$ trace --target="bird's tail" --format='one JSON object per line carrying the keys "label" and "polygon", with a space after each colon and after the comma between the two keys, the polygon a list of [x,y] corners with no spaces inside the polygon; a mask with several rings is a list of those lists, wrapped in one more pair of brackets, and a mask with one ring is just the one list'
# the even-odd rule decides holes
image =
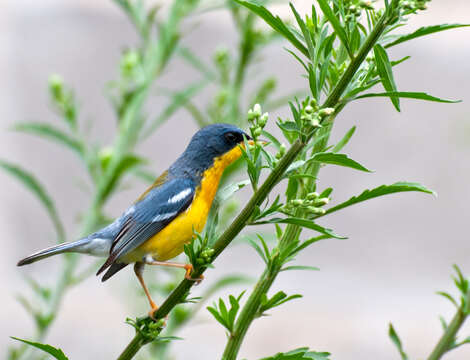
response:
{"label": "bird's tail", "polygon": [[17,264],[17,266],[21,266],[35,262],[49,257],[58,254],[69,252],[87,253],[88,254],[98,256],[105,256],[108,252],[111,244],[109,239],[103,239],[86,237],[72,242],[68,242],[56,245],[37,252],[21,260]]}

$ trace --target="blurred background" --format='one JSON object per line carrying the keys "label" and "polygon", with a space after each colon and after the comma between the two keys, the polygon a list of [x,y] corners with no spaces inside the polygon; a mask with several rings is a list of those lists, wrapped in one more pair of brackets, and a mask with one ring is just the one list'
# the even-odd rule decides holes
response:
{"label": "blurred background", "polygon": [[[255,321],[241,351],[241,358],[254,359],[303,346],[332,353],[333,359],[398,359],[399,355],[387,336],[388,323],[393,322],[411,358],[425,358],[441,334],[440,314],[449,319],[454,311],[449,302],[434,294],[439,290],[455,292],[450,277],[454,262],[470,275],[470,240],[468,236],[470,159],[470,29],[456,29],[409,42],[392,49],[393,60],[410,54],[412,59],[396,68],[395,78],[400,91],[424,91],[439,97],[464,100],[457,104],[439,104],[403,100],[402,113],[396,113],[389,101],[374,98],[353,103],[337,118],[332,141],[339,140],[352,125],[359,127],[347,150],[351,157],[375,171],[369,175],[338,167],[326,167],[319,180],[321,187],[334,186],[333,201],[344,200],[369,188],[402,180],[420,182],[439,193],[437,198],[423,194],[405,193],[370,201],[323,219],[320,223],[350,237],[344,241],[322,241],[303,253],[298,260],[300,264],[320,267],[320,272],[283,272],[273,289],[305,294],[302,299],[290,302],[272,311],[272,316]],[[72,154],[37,138],[8,131],[8,127],[19,121],[55,121],[47,91],[47,80],[51,73],[60,73],[74,89],[80,108],[80,122],[93,124],[90,134],[100,145],[112,140],[115,123],[114,113],[105,95],[106,85],[117,76],[120,54],[137,40],[136,33],[121,11],[111,1],[74,0],[12,1],[2,0],[0,4],[0,158],[19,163],[38,176],[55,199],[69,234],[79,234],[77,212],[87,207],[88,200],[78,185],[85,173]],[[61,347],[71,359],[109,359],[117,356],[133,335],[133,329],[123,320],[147,313],[146,299],[135,291],[134,276],[130,267],[103,285],[94,275],[68,293],[58,317],[47,338],[48,343]],[[53,282],[61,261],[60,256],[25,268],[16,268],[19,258],[56,242],[52,226],[37,200],[12,178],[0,171],[0,235],[1,239],[0,266],[4,291],[0,303],[0,347],[2,351],[12,344],[9,336],[27,337],[33,335],[33,323],[15,298],[18,293],[27,293],[23,275],[29,274],[46,283]],[[226,11],[213,11],[190,17],[185,23],[182,42],[208,61],[220,45],[232,49],[236,43],[236,34]],[[182,150],[197,127],[186,112],[180,111],[139,148],[138,152],[152,159],[151,168],[157,173],[163,171]],[[199,316],[179,333],[186,340],[174,342],[172,352],[176,359],[217,359],[226,343],[224,331],[205,310]],[[300,66],[276,41],[263,52],[255,74],[271,73],[278,77],[279,94],[304,87]],[[195,296],[214,279],[225,273],[236,272],[257,277],[263,268],[260,258],[249,246],[234,246],[219,258],[201,286],[193,290]],[[463,0],[434,0],[428,10],[413,18],[406,32],[423,25],[470,22],[470,4]],[[174,89],[183,88],[194,76],[193,71],[174,60],[156,85]],[[109,202],[107,210],[116,217],[146,187],[140,183],[133,183]],[[445,356],[450,360],[469,359],[470,346],[465,346]],[[155,94],[146,110],[150,114],[158,112],[164,101]],[[284,108],[272,113],[271,120],[288,113]],[[308,9],[309,1],[294,1],[300,9]],[[286,6],[278,4],[275,12],[288,14]],[[249,197],[249,189],[238,195],[241,202]],[[198,101],[210,99],[210,88]],[[159,269],[146,270],[149,277]],[[470,335],[469,325],[461,333]]]}

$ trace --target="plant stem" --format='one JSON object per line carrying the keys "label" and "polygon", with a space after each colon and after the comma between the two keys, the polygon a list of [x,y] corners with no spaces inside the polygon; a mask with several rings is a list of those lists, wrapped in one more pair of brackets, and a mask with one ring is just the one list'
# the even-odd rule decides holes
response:
{"label": "plant stem", "polygon": [[[462,306],[460,306],[454,316],[444,333],[427,359],[428,360],[439,360],[444,354],[450,350],[453,343],[454,342],[458,332],[464,323],[467,318],[469,314]],[[466,296],[466,303],[470,302],[470,290]]]}
{"label": "plant stem", "polygon": [[265,269],[244,306],[243,309],[238,318],[233,331],[230,336],[221,359],[223,360],[236,359],[240,347],[248,329],[251,323],[258,313],[259,305],[259,300],[263,295],[267,293],[277,276],[281,268],[278,263],[277,266],[273,266]]}
{"label": "plant stem", "polygon": [[[263,295],[267,294],[274,280],[283,266],[278,266],[271,269],[267,268],[263,273],[246,303],[241,311],[239,316],[234,326],[234,330],[228,340],[222,358],[224,360],[236,360],[241,345],[249,327],[258,314],[258,311]],[[387,10],[380,19],[359,50],[357,56],[353,59],[333,90],[321,108],[331,107],[336,108],[334,117],[344,108],[344,104],[339,103],[341,96],[353,79],[357,71],[364,60],[388,25],[388,19],[390,19],[390,14]],[[302,229],[296,225],[288,225],[285,230],[282,237],[279,241],[279,248],[281,249],[297,239]],[[315,145],[313,149],[313,153],[321,151],[325,148],[328,142],[332,127],[332,122],[320,129],[319,140]],[[310,168],[308,173],[316,177],[321,166],[317,163]],[[396,5],[398,1],[394,0],[390,6]],[[333,121],[334,116],[326,120]]]}

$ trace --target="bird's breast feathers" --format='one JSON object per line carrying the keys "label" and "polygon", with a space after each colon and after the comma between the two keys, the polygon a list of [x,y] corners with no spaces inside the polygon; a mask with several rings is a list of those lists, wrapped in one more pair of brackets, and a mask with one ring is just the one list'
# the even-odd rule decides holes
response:
{"label": "bird's breast feathers", "polygon": [[[139,261],[146,255],[151,255],[155,260],[162,261],[168,260],[180,254],[183,250],[184,244],[190,242],[194,235],[194,231],[201,233],[204,227],[222,175],[227,166],[231,164],[241,156],[241,149],[237,146],[222,156],[215,159],[213,165],[204,172],[200,183],[196,190],[193,200],[190,206],[159,232],[146,241],[136,249],[125,256],[122,260],[129,263]],[[183,190],[169,199],[168,202],[176,202],[188,195]]]}

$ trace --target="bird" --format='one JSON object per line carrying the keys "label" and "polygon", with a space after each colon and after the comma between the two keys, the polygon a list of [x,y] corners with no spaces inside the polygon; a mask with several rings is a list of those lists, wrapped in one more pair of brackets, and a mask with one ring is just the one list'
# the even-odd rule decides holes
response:
{"label": "bird", "polygon": [[41,260],[57,254],[72,252],[108,257],[95,275],[104,273],[101,281],[105,281],[128,265],[134,263],[134,272],[143,289],[151,308],[150,317],[158,308],[151,296],[143,278],[144,265],[157,265],[181,268],[186,269],[185,278],[200,282],[201,278],[192,279],[191,275],[193,265],[168,262],[182,252],[185,244],[190,242],[196,232],[201,233],[204,227],[224,170],[241,156],[246,141],[253,142],[252,138],[245,132],[234,125],[217,123],[202,128],[194,134],[185,150],[167,170],[163,172],[145,192],[115,220],[105,227],[85,237],[75,241],[62,243],[37,252],[19,261],[17,265],[21,266]]}

